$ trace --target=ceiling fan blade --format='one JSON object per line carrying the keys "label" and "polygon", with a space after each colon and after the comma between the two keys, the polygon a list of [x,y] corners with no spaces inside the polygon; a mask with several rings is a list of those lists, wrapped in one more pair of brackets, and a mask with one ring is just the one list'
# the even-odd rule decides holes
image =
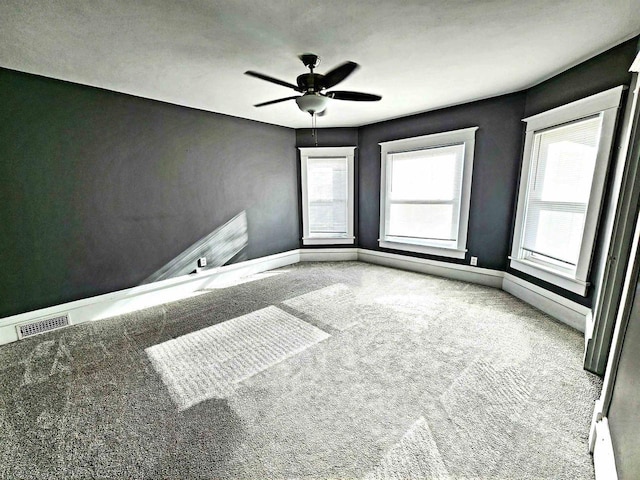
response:
{"label": "ceiling fan blade", "polygon": [[298,96],[290,96],[292,97],[288,97],[274,100],[261,103],[254,105],[254,107],[260,107],[278,103],[298,98]]}
{"label": "ceiling fan blade", "polygon": [[371,94],[358,92],[346,91],[333,91],[325,93],[327,97],[338,100],[359,101],[379,101],[382,97],[378,95]]}
{"label": "ceiling fan blade", "polygon": [[331,88],[345,79],[357,69],[359,65],[353,62],[348,61],[342,64],[325,74],[322,80],[323,88]]}
{"label": "ceiling fan blade", "polygon": [[301,91],[299,87],[290,83],[256,72],[252,71],[246,71],[245,74],[251,76],[273,83],[286,87],[291,88],[297,91]]}

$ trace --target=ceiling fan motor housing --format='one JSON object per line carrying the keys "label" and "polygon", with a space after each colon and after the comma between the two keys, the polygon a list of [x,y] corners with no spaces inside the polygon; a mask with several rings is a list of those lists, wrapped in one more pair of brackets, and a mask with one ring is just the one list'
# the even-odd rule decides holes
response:
{"label": "ceiling fan motor housing", "polygon": [[323,75],[314,73],[307,73],[297,76],[297,83],[300,89],[305,92],[320,92],[323,88],[322,83]]}

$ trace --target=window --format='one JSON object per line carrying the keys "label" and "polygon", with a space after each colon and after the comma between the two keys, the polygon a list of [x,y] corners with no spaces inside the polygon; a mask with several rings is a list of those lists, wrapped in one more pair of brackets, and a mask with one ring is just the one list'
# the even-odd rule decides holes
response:
{"label": "window", "polygon": [[513,245],[510,264],[512,268],[529,274],[584,296],[589,285],[587,281],[604,187],[611,151],[617,112],[623,87],[618,87],[526,119],[527,128]]}
{"label": "window", "polygon": [[315,148],[300,148],[302,185],[303,233],[303,245],[324,244],[354,244],[353,214],[354,206],[354,152],[356,147],[317,147]]}
{"label": "window", "polygon": [[477,127],[381,143],[381,185],[380,246],[393,249],[424,253],[456,258],[465,258],[475,134]]}

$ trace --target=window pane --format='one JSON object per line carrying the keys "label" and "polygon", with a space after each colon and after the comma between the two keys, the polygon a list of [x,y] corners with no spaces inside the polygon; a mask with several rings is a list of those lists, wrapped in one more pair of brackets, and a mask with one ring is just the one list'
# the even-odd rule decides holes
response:
{"label": "window pane", "polygon": [[430,239],[449,240],[455,239],[457,230],[457,218],[454,225],[454,206],[450,204],[390,204],[389,226],[387,231],[387,235]]}
{"label": "window pane", "polygon": [[347,215],[346,202],[333,202],[321,203],[323,202],[311,203],[309,206],[309,214],[310,232],[321,233],[347,233]]}
{"label": "window pane", "polygon": [[597,116],[550,129],[535,134],[532,163],[524,228],[523,249],[563,262],[568,266],[577,264],[581,247],[587,207],[594,174],[601,124],[601,117]]}
{"label": "window pane", "polygon": [[537,169],[533,191],[535,197],[546,201],[565,202],[577,202],[588,203],[596,160],[600,127],[600,117],[595,117],[536,134],[535,141],[538,148]]}
{"label": "window pane", "polygon": [[347,196],[347,173],[346,158],[340,159],[309,159],[307,172],[308,178],[308,197],[310,202],[317,201],[329,201],[337,199],[346,200]]}
{"label": "window pane", "polygon": [[584,225],[585,214],[577,212],[568,212],[549,210],[543,210],[539,212],[539,219],[531,228],[536,230],[532,233],[536,239],[535,246],[532,253],[538,253],[563,262],[568,264],[567,267],[576,265],[578,260],[581,244]]}
{"label": "window pane", "polygon": [[347,160],[345,156],[341,158],[309,158],[307,165],[307,177],[309,225],[309,233],[347,233],[347,198],[348,194],[347,175]]}
{"label": "window pane", "polygon": [[391,198],[397,200],[452,200],[459,195],[462,169],[462,160],[464,152],[464,145],[433,148],[421,151],[392,154],[391,159]]}

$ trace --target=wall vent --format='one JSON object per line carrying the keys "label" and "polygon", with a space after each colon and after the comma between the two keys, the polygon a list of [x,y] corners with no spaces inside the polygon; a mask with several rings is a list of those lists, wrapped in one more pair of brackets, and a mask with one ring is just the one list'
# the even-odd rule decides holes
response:
{"label": "wall vent", "polygon": [[18,325],[16,326],[19,339],[25,338],[60,328],[70,324],[68,314],[45,319],[26,324]]}

